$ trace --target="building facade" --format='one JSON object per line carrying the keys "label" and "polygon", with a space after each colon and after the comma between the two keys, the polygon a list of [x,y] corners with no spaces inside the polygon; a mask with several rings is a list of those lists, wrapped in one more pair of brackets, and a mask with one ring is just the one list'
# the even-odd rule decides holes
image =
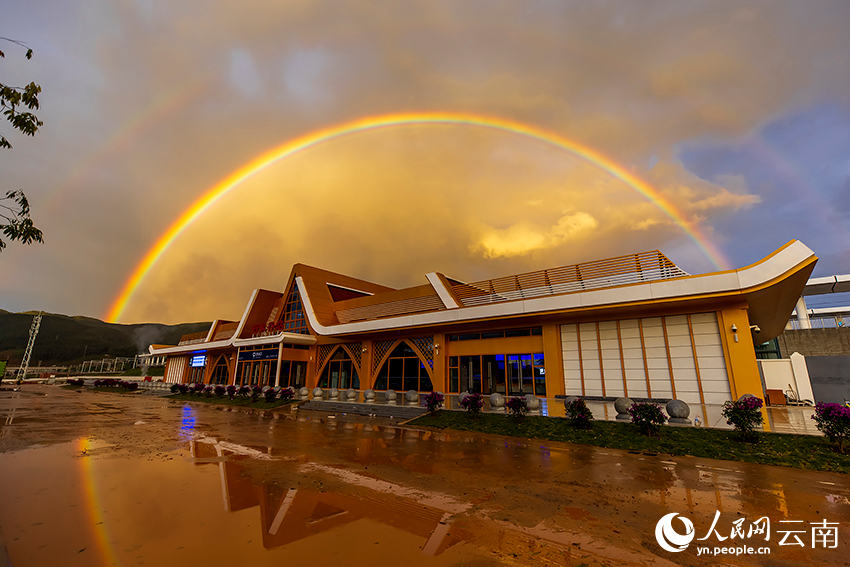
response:
{"label": "building facade", "polygon": [[150,353],[167,356],[165,379],[169,382],[390,390],[532,394],[542,397],[573,395],[613,398],[681,399],[689,403],[717,404],[750,392],[763,397],[754,345],[780,335],[818,258],[801,242],[793,241],[759,262],[737,270],[690,276],[658,251],[642,253],[469,283],[435,272],[426,274],[423,286],[395,289],[302,264],[294,265],[284,291],[254,290],[240,321],[215,320],[207,332],[184,336],[178,345],[151,345]]}

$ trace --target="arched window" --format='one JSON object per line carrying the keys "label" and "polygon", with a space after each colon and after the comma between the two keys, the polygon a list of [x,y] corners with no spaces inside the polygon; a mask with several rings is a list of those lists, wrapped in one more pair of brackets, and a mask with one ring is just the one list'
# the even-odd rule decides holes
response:
{"label": "arched window", "polygon": [[350,388],[359,389],[360,385],[359,379],[355,365],[348,353],[340,346],[330,358],[323,371],[319,381],[319,387],[324,388],[348,389]]}
{"label": "arched window", "polygon": [[213,370],[210,380],[210,384],[229,384],[229,369],[226,357],[224,356],[220,356]]}
{"label": "arched window", "polygon": [[431,378],[427,368],[410,345],[402,340],[390,354],[379,372],[374,386],[374,390],[395,390],[404,391],[413,390],[423,392],[433,391]]}

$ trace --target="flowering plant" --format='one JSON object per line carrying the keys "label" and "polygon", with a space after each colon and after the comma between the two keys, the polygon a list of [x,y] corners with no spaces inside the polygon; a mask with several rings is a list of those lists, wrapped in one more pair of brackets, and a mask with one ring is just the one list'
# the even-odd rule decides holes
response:
{"label": "flowering plant", "polygon": [[267,403],[271,403],[275,401],[277,394],[276,390],[273,388],[269,388],[269,389],[265,391],[263,395],[264,395],[265,400]]}
{"label": "flowering plant", "polygon": [[239,395],[243,397],[247,397],[251,394],[251,389],[249,385],[244,385],[239,388],[238,393]]}
{"label": "flowering plant", "polygon": [[432,392],[424,397],[425,404],[429,412],[433,412],[440,408],[444,403],[444,395],[440,392]]}
{"label": "flowering plant", "polygon": [[645,435],[658,435],[660,431],[660,427],[666,422],[667,417],[658,405],[651,403],[640,403],[638,402],[631,405],[628,411],[632,419],[632,423],[636,424],[640,432]]}
{"label": "flowering plant", "polygon": [[234,398],[237,393],[237,386],[231,384],[226,387],[226,392],[230,399],[234,399]]}
{"label": "flowering plant", "polygon": [[567,417],[570,421],[571,425],[584,429],[590,429],[592,426],[593,415],[591,411],[587,406],[585,402],[582,398],[578,398],[568,403],[565,408]]}
{"label": "flowering plant", "polygon": [[810,417],[816,421],[817,427],[832,443],[838,443],[838,452],[844,452],[844,444],[850,436],[850,407],[836,403],[832,403],[818,402],[815,407],[815,414]]}
{"label": "flowering plant", "polygon": [[514,397],[510,397],[506,403],[506,407],[516,419],[522,419],[528,410],[528,405],[524,396],[516,396]]}
{"label": "flowering plant", "polygon": [[761,411],[763,404],[762,400],[753,396],[748,396],[736,401],[728,401],[723,404],[722,416],[726,418],[728,425],[733,425],[736,432],[740,435],[743,440],[750,441],[754,441],[758,438],[755,428],[763,424],[763,417]]}
{"label": "flowering plant", "polygon": [[179,387],[180,385],[175,383],[170,386],[170,390],[172,394],[174,394],[178,393],[180,389]]}
{"label": "flowering plant", "polygon": [[460,403],[461,407],[467,410],[468,413],[472,415],[477,415],[481,410],[483,406],[483,396],[479,393],[467,394]]}
{"label": "flowering plant", "polygon": [[179,393],[184,395],[188,393],[189,391],[189,387],[187,384],[179,383],[181,384],[177,384],[177,386]]}
{"label": "flowering plant", "polygon": [[196,383],[191,386],[190,387],[190,393],[193,394],[199,395],[203,393],[205,386],[205,384],[201,383]]}
{"label": "flowering plant", "polygon": [[226,392],[226,390],[225,386],[221,385],[216,385],[214,388],[214,392],[215,396],[220,398],[224,396]]}
{"label": "flowering plant", "polygon": [[293,398],[295,394],[295,393],[294,389],[290,387],[286,387],[280,391],[280,398],[283,400],[288,400]]}
{"label": "flowering plant", "polygon": [[252,401],[252,402],[256,402],[261,394],[262,394],[262,389],[259,385],[255,385],[251,387],[250,394]]}
{"label": "flowering plant", "polygon": [[84,381],[81,377],[80,379],[68,379],[67,382],[68,385],[77,387],[84,386]]}

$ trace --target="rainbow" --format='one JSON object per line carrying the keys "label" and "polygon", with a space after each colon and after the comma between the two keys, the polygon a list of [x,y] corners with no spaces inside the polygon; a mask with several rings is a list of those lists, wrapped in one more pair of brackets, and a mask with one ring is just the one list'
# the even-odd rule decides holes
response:
{"label": "rainbow", "polygon": [[365,131],[402,126],[439,124],[471,126],[509,132],[544,142],[570,152],[599,167],[643,195],[679,226],[718,269],[726,269],[727,261],[711,242],[668,201],[661,196],[652,186],[599,152],[557,134],[529,125],[510,120],[465,113],[435,112],[415,112],[366,117],[312,132],[287,142],[262,154],[236,170],[209,189],[180,215],[159,238],[133,271],[105,316],[105,321],[116,322],[148,272],[183,231],[222,197],[244,181],[275,163],[304,150],[335,139]]}
{"label": "rainbow", "polygon": [[[106,529],[106,523],[100,496],[94,483],[93,459],[84,456],[80,459],[83,475],[83,482],[85,489],[85,497],[88,519],[93,528],[97,548],[99,549],[104,565],[119,565],[118,560],[109,539]],[[79,453],[84,454],[92,448],[90,440],[86,438],[81,438],[76,443]]]}

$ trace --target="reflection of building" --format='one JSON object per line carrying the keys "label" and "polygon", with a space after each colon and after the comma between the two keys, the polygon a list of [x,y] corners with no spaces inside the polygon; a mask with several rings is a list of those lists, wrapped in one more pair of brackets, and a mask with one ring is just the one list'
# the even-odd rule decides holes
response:
{"label": "reflection of building", "polygon": [[677,398],[693,403],[718,403],[749,392],[762,393],[751,331],[758,325],[761,341],[780,335],[817,259],[810,249],[795,240],[756,264],[738,270],[700,275],[687,274],[657,251],[469,283],[438,273],[427,273],[425,284],[400,290],[304,265],[295,264],[283,293],[256,289],[240,321],[215,321],[208,332],[184,336],[178,346],[152,345],[151,353],[167,356],[166,381],[282,385],[335,388],[501,392],[509,394],[530,393],[549,397],[566,394],[608,397]]}
{"label": "reflection of building", "polygon": [[[225,511],[233,512],[259,506],[264,548],[269,549],[285,545],[363,519],[370,519],[423,538],[422,552],[431,555],[438,555],[458,540],[448,536],[451,515],[467,510],[468,505],[451,502],[438,508],[428,502],[399,496],[414,492],[407,488],[356,474],[354,485],[360,484],[351,494],[307,489],[285,489],[272,484],[255,485],[244,476],[242,467],[236,462],[225,459],[233,455],[227,445],[208,440],[191,442],[192,454],[201,464],[207,459],[216,460],[221,473],[222,495]],[[336,470],[320,465],[301,465],[304,473],[324,472],[333,475]],[[363,483],[376,485],[372,489]],[[450,500],[444,496],[441,501],[446,502]]]}

